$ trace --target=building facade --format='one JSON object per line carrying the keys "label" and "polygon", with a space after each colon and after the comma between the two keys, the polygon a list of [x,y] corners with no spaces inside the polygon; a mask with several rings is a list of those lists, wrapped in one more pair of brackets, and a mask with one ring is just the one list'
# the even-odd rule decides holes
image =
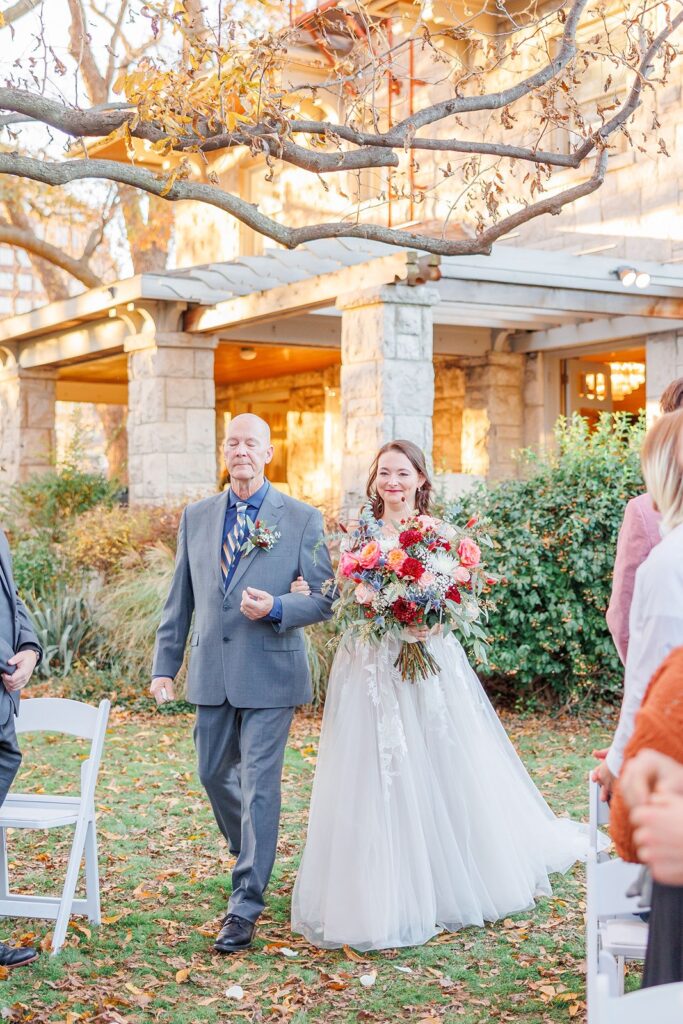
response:
{"label": "building facade", "polygon": [[[409,437],[427,450],[442,488],[453,492],[482,477],[498,479],[517,473],[516,450],[548,444],[558,415],[576,411],[592,419],[601,411],[652,412],[665,385],[683,372],[683,229],[680,198],[683,174],[683,71],[677,69],[657,100],[657,120],[672,157],[616,139],[603,187],[555,216],[539,218],[500,242],[489,257],[430,259],[375,243],[341,240],[311,243],[293,252],[281,250],[211,206],[176,205],[174,267],[164,274],[142,275],[0,320],[0,480],[10,482],[49,466],[54,448],[55,402],[83,402],[127,406],[129,491],[132,502],[175,502],[209,492],[221,482],[220,445],[230,416],[252,410],[270,421],[276,449],[272,480],[298,497],[335,507],[356,502],[373,451],[392,436]],[[367,183],[355,173],[328,190],[305,172],[286,166],[269,167],[249,153],[233,149],[194,166],[198,180],[209,174],[272,216],[295,224],[348,214],[348,204],[362,202]],[[429,187],[440,169],[425,156],[418,172],[407,164],[399,173],[412,178],[407,195],[379,208],[375,218],[412,227],[443,222],[450,192]],[[597,63],[580,88],[588,119],[609,88],[606,69]],[[421,98],[399,78],[390,84],[395,118],[406,114]],[[303,67],[313,44],[305,22],[300,40]],[[125,160],[121,142],[91,152]],[[327,97],[303,112],[310,118],[325,117]],[[649,282],[643,287],[625,284],[631,269]],[[310,60],[306,77],[321,72],[319,61]],[[141,158],[151,165],[162,161],[141,148]],[[427,198],[417,206],[413,197],[422,186]],[[422,55],[414,54],[418,80]]]}

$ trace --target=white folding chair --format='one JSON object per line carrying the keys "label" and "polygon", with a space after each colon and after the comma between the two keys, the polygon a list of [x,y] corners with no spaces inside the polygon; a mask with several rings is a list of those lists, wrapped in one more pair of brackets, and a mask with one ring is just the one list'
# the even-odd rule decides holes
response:
{"label": "white folding chair", "polygon": [[597,984],[598,974],[608,979],[611,996],[623,995],[625,961],[644,960],[647,945],[648,925],[631,912],[638,897],[626,897],[624,879],[630,877],[622,869],[636,867],[616,859],[598,864],[596,851],[589,848],[586,866],[587,893],[586,904],[587,1007],[588,1011],[588,1024],[597,1024]]}
{"label": "white folding chair", "polygon": [[597,977],[596,989],[597,1011],[594,1017],[594,1024],[644,1024],[648,1022],[655,1024],[680,1024],[683,1020],[683,983],[668,984],[640,990],[615,998],[610,992],[609,978],[602,974]]}
{"label": "white folding chair", "polygon": [[[101,923],[97,845],[94,799],[95,789],[103,748],[110,706],[109,700],[102,700],[98,708],[77,701],[53,698],[22,699],[16,726],[17,734],[36,731],[60,733],[92,740],[88,757],[81,765],[81,796],[46,795],[10,793],[0,809],[0,916],[35,917],[56,920],[51,951],[56,954],[63,944],[71,914],[86,914],[93,924]],[[71,825],[76,826],[61,897],[13,894],[9,889],[6,832],[7,828],[26,829],[48,829]],[[86,899],[74,899],[82,858],[85,854]]]}
{"label": "white folding chair", "polygon": [[596,850],[598,862],[609,859],[609,854],[606,849],[599,849],[599,836],[604,834],[599,832],[599,827],[609,824],[609,804],[600,800],[600,785],[592,780],[590,773],[588,779],[589,794],[589,842],[590,848]]}

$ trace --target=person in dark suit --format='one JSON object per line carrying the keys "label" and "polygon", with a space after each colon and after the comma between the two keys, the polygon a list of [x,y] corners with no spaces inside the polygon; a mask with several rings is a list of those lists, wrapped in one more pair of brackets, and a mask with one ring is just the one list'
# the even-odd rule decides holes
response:
{"label": "person in dark suit", "polygon": [[[0,806],[3,804],[21,763],[21,752],[18,745],[14,720],[19,711],[21,690],[27,685],[36,666],[42,657],[42,651],[25,606],[17,593],[13,576],[10,549],[4,532],[0,528],[0,678],[3,684],[0,688]],[[36,959],[38,954],[35,949],[24,947],[16,948],[0,943],[0,966],[11,968],[24,965]]]}

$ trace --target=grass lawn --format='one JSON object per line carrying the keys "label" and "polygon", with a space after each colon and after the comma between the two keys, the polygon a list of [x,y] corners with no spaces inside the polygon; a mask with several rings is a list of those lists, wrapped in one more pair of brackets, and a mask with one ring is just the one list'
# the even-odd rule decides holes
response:
{"label": "grass lawn", "polygon": [[[215,825],[195,771],[191,716],[117,712],[112,717],[97,796],[104,923],[98,930],[79,918],[70,925],[67,946],[56,959],[44,953],[35,965],[9,973],[0,990],[0,1012],[5,1020],[41,1022],[222,1022],[235,1021],[314,1022],[461,1022],[518,1021],[527,1024],[583,1019],[583,869],[579,866],[556,880],[554,898],[542,900],[534,912],[479,929],[439,936],[422,948],[357,955],[352,950],[318,951],[291,935],[288,925],[290,895],[305,833],[306,811],[316,752],[318,720],[302,715],[296,719],[286,759],[282,824],[278,858],[255,947],[246,954],[222,958],[210,948],[228,897],[231,860]],[[555,809],[585,819],[585,780],[592,746],[603,745],[610,731],[603,724],[564,719],[506,717],[505,724],[531,772]],[[72,830],[63,829],[53,834],[12,832],[9,839],[10,871],[14,890],[58,891]],[[49,736],[24,737],[25,758],[16,789],[51,792],[75,786],[82,748],[78,742]],[[2,937],[14,942],[49,942],[47,922],[5,920]],[[225,995],[233,985],[244,989],[240,1001]],[[376,978],[369,988],[360,983],[365,974]]]}

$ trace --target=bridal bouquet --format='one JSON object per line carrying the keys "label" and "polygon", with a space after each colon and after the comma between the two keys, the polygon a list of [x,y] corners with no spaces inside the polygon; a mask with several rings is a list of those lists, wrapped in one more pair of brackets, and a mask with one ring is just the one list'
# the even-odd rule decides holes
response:
{"label": "bridal bouquet", "polygon": [[429,641],[406,639],[405,627],[412,625],[429,628],[440,627],[444,634],[455,632],[470,640],[477,658],[486,662],[485,632],[480,624],[486,614],[481,594],[487,586],[498,581],[485,570],[481,557],[481,546],[492,542],[477,529],[477,518],[471,518],[464,528],[459,528],[447,515],[443,520],[422,514],[406,518],[396,535],[386,533],[368,505],[363,508],[357,526],[343,528],[344,536],[337,575],[338,597],[335,616],[364,642],[378,642],[388,634],[401,641],[395,665],[404,679],[413,682],[439,672],[439,666],[429,647]]}

